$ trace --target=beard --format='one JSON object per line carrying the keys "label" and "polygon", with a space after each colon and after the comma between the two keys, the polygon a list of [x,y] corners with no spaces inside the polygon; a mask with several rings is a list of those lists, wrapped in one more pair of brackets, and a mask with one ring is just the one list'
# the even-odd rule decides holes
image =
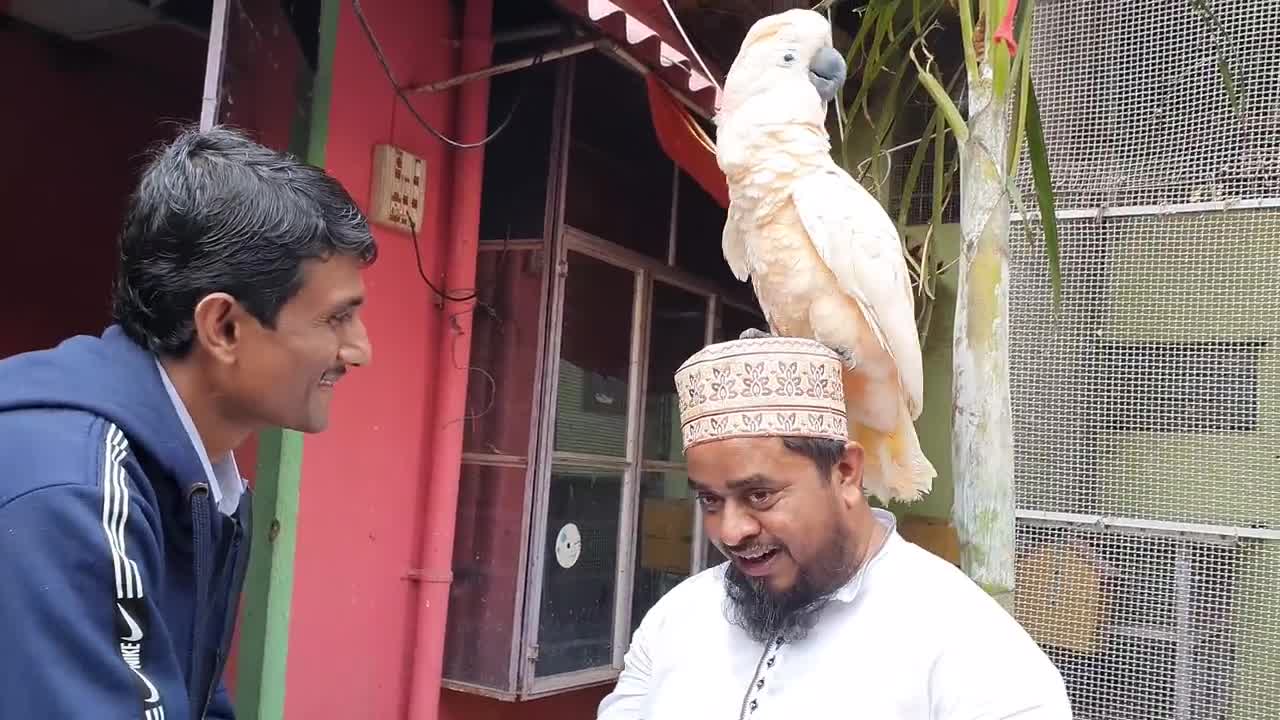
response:
{"label": "beard", "polygon": [[819,620],[821,613],[851,574],[850,540],[846,528],[837,522],[833,537],[813,563],[800,566],[795,584],[787,590],[780,592],[770,591],[764,578],[750,577],[742,573],[731,560],[725,574],[726,596],[724,611],[727,620],[745,631],[753,639],[763,644],[781,640],[788,643],[803,639]]}

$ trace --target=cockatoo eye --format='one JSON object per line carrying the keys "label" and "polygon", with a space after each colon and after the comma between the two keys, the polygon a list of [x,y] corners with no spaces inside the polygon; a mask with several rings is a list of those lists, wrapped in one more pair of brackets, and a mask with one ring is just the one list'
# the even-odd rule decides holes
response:
{"label": "cockatoo eye", "polygon": [[794,53],[789,52],[783,55],[783,62],[789,63],[793,62],[797,59]]}

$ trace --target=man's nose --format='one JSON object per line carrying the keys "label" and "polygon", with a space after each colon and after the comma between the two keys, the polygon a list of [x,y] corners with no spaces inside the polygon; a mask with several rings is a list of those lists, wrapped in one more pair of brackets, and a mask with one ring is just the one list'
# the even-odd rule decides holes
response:
{"label": "man's nose", "polygon": [[340,358],[347,366],[366,366],[372,363],[372,345],[363,322],[357,317],[350,325],[349,333],[340,351]]}
{"label": "man's nose", "polygon": [[740,507],[738,503],[732,502],[726,502],[721,512],[720,523],[720,541],[724,547],[740,547],[743,543],[759,534],[760,526],[751,513]]}

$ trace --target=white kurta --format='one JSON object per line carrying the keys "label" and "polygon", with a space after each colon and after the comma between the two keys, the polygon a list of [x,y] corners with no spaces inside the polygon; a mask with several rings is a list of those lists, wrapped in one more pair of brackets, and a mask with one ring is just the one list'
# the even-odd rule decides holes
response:
{"label": "white kurta", "polygon": [[724,619],[724,563],[688,579],[661,598],[644,619],[633,637],[617,687],[600,703],[599,720],[799,720],[837,718],[868,720],[1070,720],[1071,710],[1060,673],[1019,624],[957,568],[897,535],[892,514],[876,509],[876,519],[890,528],[885,544],[825,608],[817,625],[800,642],[764,647]]}

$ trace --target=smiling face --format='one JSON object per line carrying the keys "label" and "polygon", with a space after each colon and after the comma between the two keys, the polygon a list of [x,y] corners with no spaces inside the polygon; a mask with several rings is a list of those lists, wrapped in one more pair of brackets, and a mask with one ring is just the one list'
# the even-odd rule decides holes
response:
{"label": "smiling face", "polygon": [[362,263],[353,257],[337,256],[324,260],[307,260],[302,267],[302,287],[280,310],[273,328],[266,327],[250,317],[242,317],[236,362],[230,366],[221,384],[235,412],[253,424],[276,425],[305,432],[319,432],[327,426],[335,384],[351,366],[367,365],[371,360],[372,348],[359,312],[365,296],[361,275]]}
{"label": "smiling face", "polygon": [[855,443],[812,439],[732,438],[695,445],[687,451],[690,482],[695,486],[707,533],[732,562],[725,575],[726,618],[760,643],[801,639],[816,622],[824,607],[858,567],[873,525],[861,489],[862,448]]}
{"label": "smiling face", "polygon": [[851,541],[860,510],[867,510],[861,487],[862,449],[855,442],[846,445],[842,454],[837,451],[830,469],[823,468],[807,455],[788,448],[781,438],[772,437],[723,439],[688,448],[688,473],[702,510],[706,532],[742,575],[755,579],[766,591],[780,596],[803,585],[816,592],[826,592],[844,583],[850,576],[855,559]]}

